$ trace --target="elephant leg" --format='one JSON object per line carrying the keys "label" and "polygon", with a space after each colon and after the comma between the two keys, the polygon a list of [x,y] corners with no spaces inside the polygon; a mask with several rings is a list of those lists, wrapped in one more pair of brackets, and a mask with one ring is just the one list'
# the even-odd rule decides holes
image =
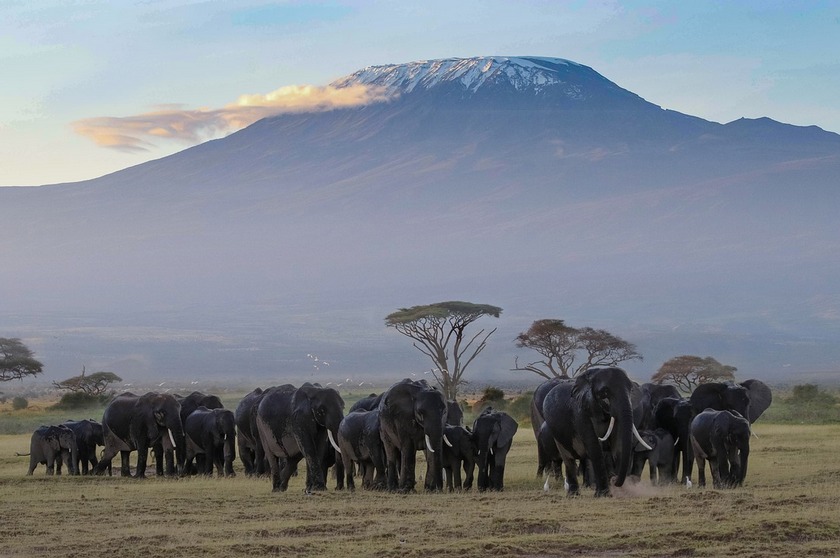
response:
{"label": "elephant leg", "polygon": [[138,456],[137,459],[137,464],[135,474],[135,478],[146,478],[145,472],[146,472],[148,458],[149,452],[149,447],[141,445],[137,449]]}
{"label": "elephant leg", "polygon": [[497,450],[495,457],[495,464],[492,477],[492,486],[493,490],[504,491],[504,476],[506,455],[506,451],[501,450]]}
{"label": "elephant leg", "polygon": [[451,471],[452,481],[450,485],[450,492],[453,487],[459,491],[463,489],[463,485],[461,473],[461,460],[457,459],[451,466]]}
{"label": "elephant leg", "polygon": [[400,458],[399,452],[395,446],[387,442],[383,442],[386,459],[386,488],[390,491],[396,491],[398,487],[398,469]]}
{"label": "elephant leg", "polygon": [[571,457],[563,457],[563,464],[566,470],[566,482],[568,486],[567,492],[568,496],[579,496],[578,469],[576,460]]}
{"label": "elephant leg", "polygon": [[474,481],[474,475],[475,463],[473,459],[466,459],[463,464],[465,476],[463,486],[463,490],[467,491],[471,489]]}
{"label": "elephant leg", "polygon": [[237,443],[240,459],[243,465],[246,476],[251,476],[255,473],[255,468],[252,450],[248,445],[244,437],[240,432],[237,438]]}
{"label": "elephant leg", "polygon": [[401,450],[399,491],[405,493],[414,491],[415,483],[416,451],[412,446],[405,449]]}
{"label": "elephant leg", "polygon": [[33,453],[30,458],[30,463],[29,468],[27,473],[27,477],[33,475],[34,471],[38,464],[38,461],[36,457],[35,457]]}
{"label": "elephant leg", "polygon": [[698,487],[705,487],[706,483],[705,466],[705,458],[700,455],[696,456],[698,479]]}

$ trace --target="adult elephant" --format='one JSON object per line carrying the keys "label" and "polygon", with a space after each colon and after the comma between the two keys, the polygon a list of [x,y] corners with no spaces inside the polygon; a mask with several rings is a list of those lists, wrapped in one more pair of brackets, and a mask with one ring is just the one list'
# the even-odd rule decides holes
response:
{"label": "adult elephant", "polygon": [[27,475],[32,475],[38,464],[46,464],[46,475],[61,475],[62,462],[67,463],[69,474],[79,474],[76,465],[78,458],[78,449],[74,432],[65,425],[42,426],[36,429],[31,436],[29,453],[30,463]]}
{"label": "adult elephant", "polygon": [[186,451],[185,437],[180,415],[180,405],[173,395],[150,392],[140,396],[130,393],[125,393],[114,398],[105,409],[102,421],[105,445],[104,454],[94,470],[95,474],[102,475],[118,452],[121,456],[121,476],[130,476],[129,455],[131,451],[137,451],[138,455],[135,477],[144,479],[146,470],[149,449],[165,437],[174,449],[177,462],[177,474],[183,474]]}
{"label": "adult elephant", "polygon": [[542,407],[546,396],[553,388],[562,382],[572,383],[571,379],[552,378],[540,384],[535,390],[532,400],[530,410],[531,423],[537,445],[538,465],[536,474],[538,478],[551,471],[558,480],[562,474],[561,460],[550,431],[545,424]]}
{"label": "adult elephant", "polygon": [[245,474],[249,476],[259,476],[265,474],[268,466],[256,424],[257,409],[265,393],[261,388],[256,388],[241,400],[234,413],[237,432],[237,441],[239,456],[244,468]]}
{"label": "adult elephant", "polygon": [[732,411],[718,411],[710,409],[696,415],[691,426],[691,439],[698,467],[698,484],[702,487],[706,485],[705,468],[705,461],[709,461],[714,488],[730,488],[742,485],[748,469],[750,433],[750,425],[747,419]]}
{"label": "adult elephant", "polygon": [[616,476],[615,485],[619,487],[623,485],[632,461],[634,436],[644,445],[634,425],[630,396],[633,384],[622,369],[615,367],[589,368],[578,376],[573,383],[560,383],[550,390],[543,401],[543,415],[561,454],[565,468],[569,495],[579,494],[576,459],[589,459],[597,496],[610,496],[610,475],[614,469]]}
{"label": "adult elephant", "polygon": [[[218,396],[205,394],[201,392],[195,391],[184,397],[173,395],[181,406],[180,414],[183,425],[191,413],[202,406],[208,409],[220,409],[224,407]],[[177,474],[174,456],[174,449],[167,438],[163,438],[153,446],[153,452],[155,456],[156,472],[158,476],[173,476]],[[196,457],[199,469],[205,469],[204,455],[200,452]],[[186,463],[184,474],[196,474],[196,470],[191,463]]]}
{"label": "adult elephant", "polygon": [[463,411],[459,403],[455,400],[446,400],[447,410],[447,420],[446,424],[452,426],[463,426]]}
{"label": "adult elephant", "polygon": [[772,403],[772,393],[769,387],[759,380],[751,379],[741,383],[727,382],[713,382],[700,384],[689,397],[696,415],[707,409],[722,410],[733,410],[749,420],[750,424],[754,423]]}
{"label": "adult elephant", "polygon": [[190,466],[193,459],[200,455],[204,456],[199,472],[211,476],[215,464],[218,476],[235,476],[233,468],[233,461],[235,457],[235,419],[232,411],[221,408],[209,409],[200,405],[187,416],[184,426],[185,433],[187,437],[186,460],[186,467]]}
{"label": "adult elephant", "polygon": [[424,449],[427,465],[424,486],[429,491],[442,490],[442,449],[443,430],[446,423],[447,413],[446,403],[442,394],[423,380],[415,381],[406,378],[390,387],[383,395],[379,408],[380,430],[386,456],[387,468],[386,476],[388,489],[393,491],[410,492],[414,490],[416,454],[418,450]]}
{"label": "adult elephant", "polygon": [[[445,482],[449,492],[464,490],[470,490],[473,484],[476,459],[476,446],[473,434],[469,429],[462,426],[447,425],[444,429],[445,442],[442,447],[442,466],[446,476]],[[464,476],[462,483],[461,472],[463,468]]]}
{"label": "adult elephant", "polygon": [[338,428],[343,418],[344,402],[336,390],[307,383],[298,388],[288,384],[266,390],[257,409],[256,423],[262,445],[271,469],[273,491],[286,491],[289,479],[301,459],[305,459],[307,467],[306,492],[326,490],[326,471],[329,466],[327,460],[331,453],[329,445],[340,452],[337,442]]}
{"label": "adult elephant", "polygon": [[355,469],[361,478],[363,488],[370,490],[381,490],[385,488],[385,453],[380,434],[379,410],[376,408],[370,411],[358,410],[345,415],[339,426],[337,438],[348,490],[355,490]]}
{"label": "adult elephant", "polygon": [[638,431],[654,429],[657,426],[654,415],[654,410],[657,404],[664,398],[680,398],[681,396],[676,386],[665,384],[645,383],[634,387],[631,393],[631,401],[633,406],[634,423]]}
{"label": "adult elephant", "polygon": [[478,468],[478,487],[480,491],[491,490],[502,491],[504,487],[504,476],[506,457],[511,447],[513,438],[518,428],[518,423],[506,413],[487,408],[475,420],[473,426],[473,436],[475,440]]}
{"label": "adult elephant", "polygon": [[102,424],[92,419],[78,420],[67,420],[62,424],[72,430],[75,436],[78,450],[77,459],[75,462],[76,470],[87,476],[98,463],[97,452],[97,446],[104,446],[104,437]]}

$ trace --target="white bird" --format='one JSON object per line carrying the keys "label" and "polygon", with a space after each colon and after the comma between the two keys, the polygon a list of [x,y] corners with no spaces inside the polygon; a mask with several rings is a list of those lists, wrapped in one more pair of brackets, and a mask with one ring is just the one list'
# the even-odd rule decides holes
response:
{"label": "white bird", "polygon": [[330,363],[326,361],[321,361],[323,365],[328,366],[330,365]]}
{"label": "white bird", "polygon": [[692,483],[689,477],[687,475],[686,478],[686,488],[688,489],[692,488]]}
{"label": "white bird", "polygon": [[566,477],[564,477],[564,490],[568,493],[570,489],[570,486]]}
{"label": "white bird", "polygon": [[158,386],[159,387],[161,387],[167,382],[163,381],[165,382],[161,382]]}
{"label": "white bird", "polygon": [[360,387],[363,385],[364,385],[365,382],[361,382],[357,385]]}

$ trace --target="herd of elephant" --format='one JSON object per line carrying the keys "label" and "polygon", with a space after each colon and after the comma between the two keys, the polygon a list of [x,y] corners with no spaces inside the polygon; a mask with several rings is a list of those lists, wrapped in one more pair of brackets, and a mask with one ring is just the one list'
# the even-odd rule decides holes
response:
{"label": "herd of elephant", "polygon": [[[270,476],[273,491],[285,491],[301,460],[306,464],[306,492],[325,490],[328,469],[335,467],[336,489],[355,489],[356,476],[365,490],[414,491],[416,452],[425,452],[424,488],[430,491],[471,489],[478,468],[477,490],[504,490],[505,461],[519,424],[509,414],[488,407],[477,416],[471,428],[462,426],[463,414],[456,401],[446,401],[441,392],[424,381],[404,380],[358,401],[344,414],[344,402],[337,390],[308,382],[297,388],[290,384],[252,391],[241,400],[234,412],[224,408],[218,397],[195,392],[186,397],[157,393],[117,395],[105,409],[101,425],[92,419],[39,428],[31,438],[29,475],[39,463],[46,463],[48,475],[64,461],[72,474],[105,473],[118,452],[121,457],[120,475],[130,477],[129,454],[138,452],[134,477],[145,477],[149,452],[153,452],[158,476],[177,476],[197,473],[233,476],[237,451],[247,476]],[[578,470],[597,496],[609,495],[611,482],[620,487],[629,475],[639,476],[648,462],[652,481],[690,481],[693,462],[697,460],[700,486],[705,484],[705,463],[708,459],[715,487],[739,486],[746,474],[751,424],[770,406],[771,392],[762,382],[703,384],[686,400],[671,386],[633,383],[621,368],[592,368],[574,379],[553,379],[540,385],[533,396],[531,419],[538,445],[538,475],[553,473],[559,478],[565,467],[565,487],[570,495],[579,493]],[[96,458],[96,445],[105,446],[100,459]],[[683,473],[676,474],[682,456]]]}
{"label": "herd of elephant", "polygon": [[648,463],[652,483],[680,482],[690,486],[693,464],[697,461],[699,486],[706,485],[705,465],[708,461],[715,489],[741,486],[747,473],[751,426],[772,403],[771,389],[759,380],[748,380],[739,384],[732,382],[713,382],[699,385],[688,398],[683,398],[674,386],[654,384],[636,385],[619,367],[590,368],[574,379],[554,379],[546,381],[536,389],[531,406],[531,417],[538,448],[538,474],[560,478],[565,467],[565,488],[572,495],[579,493],[578,468],[582,469],[585,484],[594,487],[596,496],[610,495],[610,480],[620,488],[628,477],[637,478],[641,476],[644,465]]}

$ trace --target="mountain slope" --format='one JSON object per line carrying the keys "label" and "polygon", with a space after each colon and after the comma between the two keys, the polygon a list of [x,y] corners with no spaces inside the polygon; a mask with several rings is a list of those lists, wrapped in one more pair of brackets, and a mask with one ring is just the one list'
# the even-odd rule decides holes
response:
{"label": "mountain slope", "polygon": [[40,337],[46,329],[80,348],[67,356],[45,339],[37,352],[53,363],[86,362],[92,353],[142,373],[175,374],[190,368],[218,374],[243,366],[261,375],[280,370],[308,372],[305,354],[321,343],[350,369],[382,374],[426,365],[382,320],[395,307],[459,298],[504,307],[497,337],[475,374],[503,374],[513,361],[512,339],[535,319],[558,316],[573,324],[603,327],[637,344],[647,360],[634,370],[643,377],[676,353],[710,354],[752,375],[781,375],[792,361],[810,370],[832,368],[838,361],[840,234],[833,210],[839,206],[840,137],[814,127],[800,128],[762,119],[719,124],[659,108],[585,67],[565,60],[530,57],[482,57],[366,68],[332,83],[338,87],[359,84],[389,88],[392,100],[358,108],[271,117],[224,138],[91,181],[38,188],[0,189],[7,233],[0,238],[0,249],[11,265],[0,270],[0,292],[7,293],[0,319],[1,329]]}

